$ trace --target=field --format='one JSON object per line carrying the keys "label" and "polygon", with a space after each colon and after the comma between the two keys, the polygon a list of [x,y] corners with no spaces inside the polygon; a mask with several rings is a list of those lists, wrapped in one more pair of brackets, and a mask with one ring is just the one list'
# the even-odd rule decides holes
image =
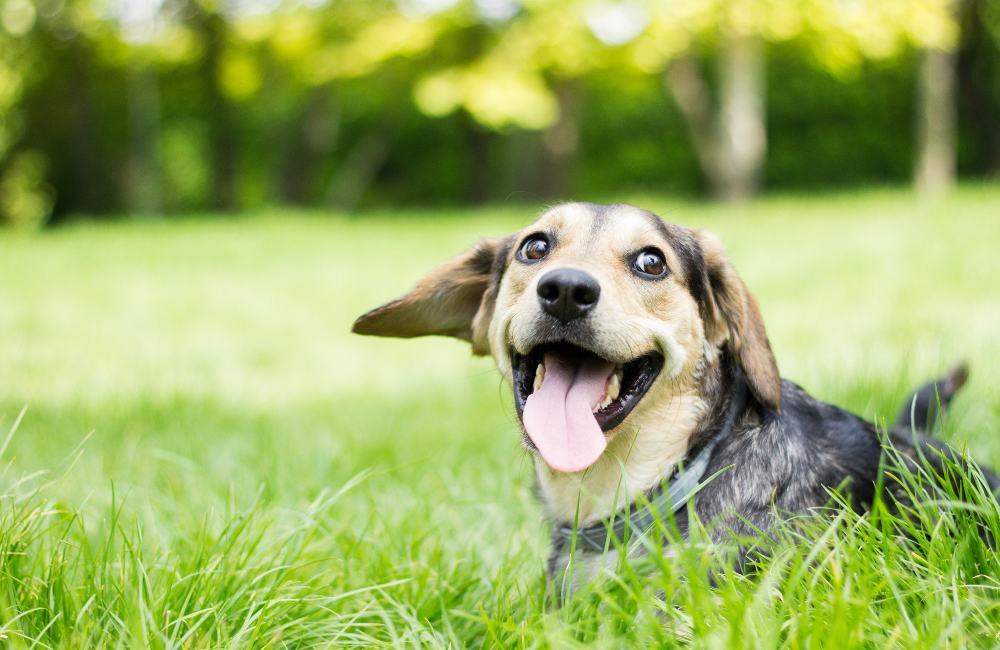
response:
{"label": "field", "polygon": [[[562,609],[546,601],[543,571],[548,533],[532,495],[532,466],[522,449],[509,397],[492,367],[457,341],[367,339],[348,334],[356,315],[403,292],[426,270],[484,236],[504,234],[527,222],[538,207],[513,205],[487,209],[372,213],[360,216],[275,212],[242,216],[75,224],[28,236],[0,233],[0,486],[0,636],[7,647],[288,647],[390,644],[414,646],[647,646],[836,648],[993,647],[1000,643],[1000,564],[954,504],[937,504],[912,546],[900,543],[885,520],[842,514],[817,539],[793,536],[753,577],[732,576],[713,587],[704,576],[713,549],[700,544],[650,567],[631,567],[574,595]],[[890,191],[802,198],[774,197],[740,210],[635,197],[670,220],[715,229],[760,302],[782,373],[819,396],[872,418],[892,420],[908,390],[963,358],[972,364],[971,382],[955,405],[941,435],[985,464],[1000,466],[1000,188],[977,185],[935,204]],[[999,524],[996,506],[982,515]]]}

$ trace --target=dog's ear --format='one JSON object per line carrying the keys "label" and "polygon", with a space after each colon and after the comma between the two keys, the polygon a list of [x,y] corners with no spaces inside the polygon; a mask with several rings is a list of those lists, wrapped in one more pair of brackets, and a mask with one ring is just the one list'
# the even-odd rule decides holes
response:
{"label": "dog's ear", "polygon": [[495,303],[497,284],[510,249],[510,238],[484,241],[433,270],[416,285],[412,291],[398,299],[365,313],[355,321],[352,330],[356,334],[408,338],[430,335],[440,335],[456,337],[471,342],[475,355],[489,354],[487,332]]}
{"label": "dog's ear", "polygon": [[706,231],[698,231],[697,235],[704,259],[705,281],[709,288],[702,309],[702,315],[706,328],[706,335],[713,344],[720,345],[728,339],[745,375],[751,391],[759,402],[766,408],[774,412],[780,411],[781,391],[781,381],[778,368],[766,332],[762,316],[756,301],[730,263],[721,242],[717,236]]}

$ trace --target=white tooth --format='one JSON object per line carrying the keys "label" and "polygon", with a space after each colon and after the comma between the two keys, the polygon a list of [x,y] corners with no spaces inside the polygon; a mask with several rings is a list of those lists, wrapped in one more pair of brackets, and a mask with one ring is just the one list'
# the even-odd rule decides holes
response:
{"label": "white tooth", "polygon": [[620,366],[608,380],[606,387],[605,393],[602,399],[597,405],[593,406],[592,411],[595,413],[611,404],[619,396],[623,372]]}
{"label": "white tooth", "polygon": [[606,391],[608,403],[609,402],[617,399],[620,393],[622,376],[620,369],[613,374],[609,380]]}
{"label": "white tooth", "polygon": [[533,392],[537,392],[542,385],[544,380],[545,370],[544,365],[540,363],[536,370],[536,374],[534,380]]}

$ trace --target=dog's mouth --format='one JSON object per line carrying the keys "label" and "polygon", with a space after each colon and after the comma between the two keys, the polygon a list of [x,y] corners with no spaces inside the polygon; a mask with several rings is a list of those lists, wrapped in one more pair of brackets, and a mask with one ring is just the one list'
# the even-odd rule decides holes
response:
{"label": "dog's mouth", "polygon": [[664,357],[657,352],[652,352],[625,363],[616,363],[578,346],[566,342],[537,346],[527,354],[511,353],[515,404],[528,438],[547,464],[556,471],[571,472],[582,471],[597,461],[607,445],[605,433],[614,429],[622,423],[649,390],[664,365]]}

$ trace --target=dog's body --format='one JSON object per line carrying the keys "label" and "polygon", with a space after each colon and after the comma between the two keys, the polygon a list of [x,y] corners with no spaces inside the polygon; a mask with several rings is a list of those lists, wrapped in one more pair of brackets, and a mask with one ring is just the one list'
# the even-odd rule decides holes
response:
{"label": "dog's body", "polygon": [[[706,449],[704,476],[718,475],[700,489],[692,506],[716,537],[757,534],[770,530],[777,518],[825,506],[835,488],[859,509],[872,501],[884,449],[873,425],[837,407],[815,400],[794,384],[780,378],[757,305],[713,235],[667,224],[649,212],[623,205],[566,204],[549,210],[523,232],[482,244],[431,273],[410,294],[360,317],[355,332],[387,336],[451,335],[471,341],[475,353],[492,355],[513,389],[526,447],[535,453],[538,491],[547,514],[560,530],[601,524],[664,485],[681,463]],[[915,394],[914,420],[908,405],[889,437],[904,457],[917,458],[920,447],[928,446],[928,458],[940,458],[941,445],[917,434],[934,423],[938,395],[944,407],[965,380],[964,370]],[[578,547],[574,579],[587,578],[607,555]],[[549,572],[557,575],[569,564],[569,543],[555,534]],[[682,535],[688,518],[676,517]],[[994,492],[1000,482],[988,474]]]}
{"label": "dog's body", "polygon": [[[840,495],[860,510],[871,504],[882,461],[892,468],[894,459],[884,457],[884,439],[871,423],[839,407],[819,401],[791,381],[782,380],[782,411],[777,414],[761,410],[754,401],[739,406],[734,428],[715,446],[703,476],[714,477],[704,483],[691,503],[700,522],[710,522],[709,531],[716,542],[729,538],[753,539],[772,529],[779,517],[805,513],[831,503],[830,488],[838,488]],[[915,466],[922,446],[924,460],[942,474],[942,457],[961,463],[953,451],[927,436],[933,426],[936,409],[921,410],[912,406],[931,397],[945,409],[959,386],[951,378],[965,372],[961,367],[948,377],[932,383],[903,402],[899,423],[885,432],[892,447]],[[691,441],[687,456],[696,455],[720,428],[743,380],[733,360],[723,359],[711,384],[710,406]],[[616,561],[615,543],[608,543],[609,553],[579,543],[574,551],[573,584],[592,578],[597,569]],[[570,561],[570,542],[557,528],[553,535],[548,568],[550,576],[562,576]],[[905,501],[910,497],[898,484],[888,480],[884,486],[895,500]],[[679,533],[686,537],[689,518],[678,513],[674,521]],[[988,471],[983,474],[994,493],[1000,488],[1000,480]]]}

